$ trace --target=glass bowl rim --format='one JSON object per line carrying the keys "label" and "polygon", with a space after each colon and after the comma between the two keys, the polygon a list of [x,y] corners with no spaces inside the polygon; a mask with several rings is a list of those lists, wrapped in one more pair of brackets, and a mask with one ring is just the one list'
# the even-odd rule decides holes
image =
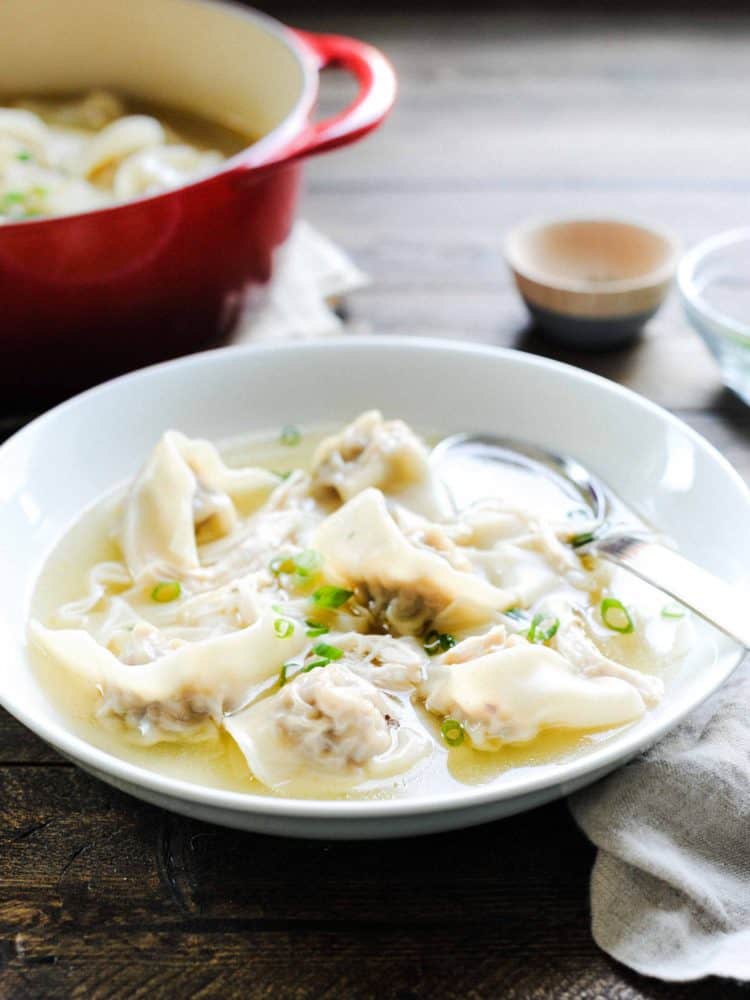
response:
{"label": "glass bowl rim", "polygon": [[710,320],[720,328],[716,333],[735,339],[740,339],[745,345],[750,346],[750,323],[745,323],[727,314],[713,306],[697,288],[696,277],[699,267],[716,251],[745,242],[750,245],[750,227],[739,227],[719,233],[700,242],[684,255],[678,267],[677,282],[679,290],[684,300],[699,314]]}

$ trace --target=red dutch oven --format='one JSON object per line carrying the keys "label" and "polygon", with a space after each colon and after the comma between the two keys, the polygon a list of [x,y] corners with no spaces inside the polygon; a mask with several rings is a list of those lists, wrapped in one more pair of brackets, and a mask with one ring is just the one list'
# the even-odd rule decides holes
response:
{"label": "red dutch oven", "polygon": [[[158,195],[83,214],[0,225],[0,383],[6,399],[57,395],[133,367],[219,343],[232,331],[249,288],[270,279],[275,248],[287,237],[294,217],[304,157],[351,142],[377,126],[393,104],[396,86],[391,64],[375,48],[349,38],[295,31],[252,9],[211,0],[0,0],[0,95],[74,93],[105,86],[123,94],[187,110],[261,138],[205,179]],[[359,85],[358,97],[343,112],[313,124],[321,69],[334,64],[352,72]]]}

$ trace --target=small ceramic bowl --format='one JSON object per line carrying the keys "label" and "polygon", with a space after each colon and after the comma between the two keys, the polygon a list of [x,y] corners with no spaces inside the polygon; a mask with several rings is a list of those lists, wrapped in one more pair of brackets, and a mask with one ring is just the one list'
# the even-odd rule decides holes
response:
{"label": "small ceramic bowl", "polygon": [[679,253],[679,244],[675,237],[663,230],[622,220],[592,219],[537,220],[520,224],[509,233],[505,246],[505,256],[519,291],[537,324],[554,339],[570,347],[590,349],[605,349],[621,345],[634,338],[662,304],[673,278]]}
{"label": "small ceramic bowl", "polygon": [[702,242],[686,254],[680,264],[678,275],[678,285],[686,315],[693,326],[702,337],[718,362],[725,383],[750,406],[750,227],[719,234]]}

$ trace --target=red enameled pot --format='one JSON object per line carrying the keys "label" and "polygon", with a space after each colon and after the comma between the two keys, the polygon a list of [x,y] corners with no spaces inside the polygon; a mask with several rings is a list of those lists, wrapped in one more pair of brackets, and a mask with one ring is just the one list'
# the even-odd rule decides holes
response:
{"label": "red enameled pot", "polygon": [[[349,38],[295,31],[252,9],[214,0],[11,0],[0,3],[0,95],[79,92],[98,87],[190,111],[262,137],[207,178],[168,192],[85,214],[0,225],[0,384],[6,400],[58,395],[124,370],[219,343],[230,333],[249,288],[270,279],[275,248],[288,236],[295,212],[303,158],[351,142],[378,126],[393,104],[396,87],[394,72],[385,57],[369,45]],[[354,74],[360,89],[352,104],[334,117],[312,123],[321,69],[335,64]]]}

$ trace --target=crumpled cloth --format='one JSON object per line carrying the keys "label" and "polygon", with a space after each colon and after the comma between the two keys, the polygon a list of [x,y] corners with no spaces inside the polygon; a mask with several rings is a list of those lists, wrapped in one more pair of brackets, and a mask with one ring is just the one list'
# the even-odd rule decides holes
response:
{"label": "crumpled cloth", "polygon": [[591,877],[592,933],[597,944],[614,958],[640,973],[670,981],[688,981],[711,975],[750,980],[750,660],[746,660],[717,693],[649,751],[605,780],[570,797],[570,806],[577,823],[599,849]]}
{"label": "crumpled cloth", "polygon": [[267,288],[255,291],[233,337],[233,343],[280,341],[294,339],[311,339],[345,332],[346,325],[335,311],[338,298],[367,284],[368,278],[339,247],[304,220],[296,222],[289,238],[276,254],[274,277]]}

